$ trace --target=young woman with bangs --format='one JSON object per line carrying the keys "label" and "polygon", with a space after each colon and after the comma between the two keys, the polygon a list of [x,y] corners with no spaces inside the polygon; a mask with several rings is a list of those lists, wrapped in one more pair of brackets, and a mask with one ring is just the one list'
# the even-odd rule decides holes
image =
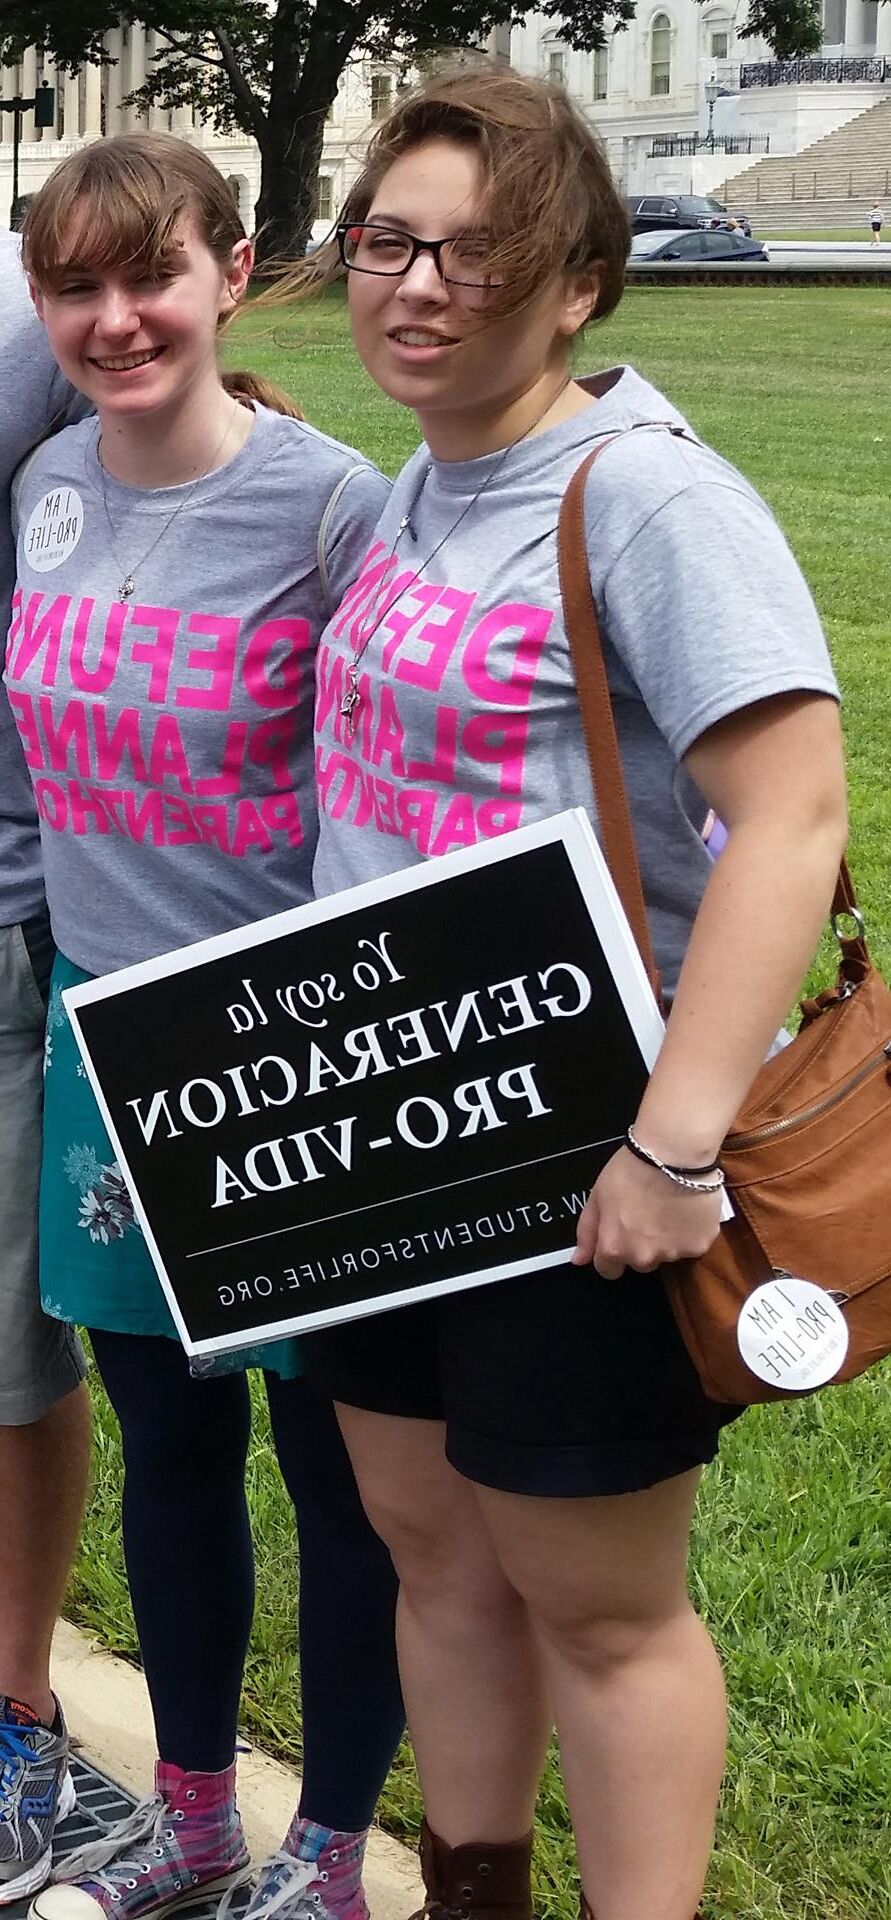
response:
{"label": "young woman with bangs", "polygon": [[[685,1586],[688,1536],[699,1477],[733,1411],[705,1399],[658,1282],[661,1264],[706,1250],[720,1224],[713,1169],[722,1139],[793,1000],[827,912],[846,829],[836,685],[811,597],[770,512],[739,473],[701,442],[670,401],[627,365],[576,378],[570,361],[584,328],[619,303],[628,241],[626,221],[595,133],[558,88],[476,63],[430,77],[378,130],[330,246],[282,292],[345,276],[358,356],[385,394],[415,411],[424,441],[394,484],[366,566],[319,645],[317,743],[321,827],[315,890],[327,894],[576,804],[597,817],[561,607],[556,554],[557,515],[569,479],[592,449],[608,440],[585,485],[586,541],[658,963],[672,1007],[664,1046],[633,1125],[640,1154],[623,1145],[592,1186],[571,1263],[311,1335],[309,1375],[335,1399],[368,1513],[392,1551],[401,1582],[397,1626],[403,1687],[426,1808],[421,1854],[432,1912],[477,1920],[529,1920],[532,1811],[548,1735],[555,1724],[580,1863],[585,1920],[691,1920],[703,1890],[724,1753],[726,1711],[718,1660]],[[711,807],[727,827],[727,847],[714,865],[696,829]],[[391,782],[394,800],[377,818],[363,802],[368,772]]]}
{"label": "young woman with bangs", "polygon": [[35,302],[59,365],[96,414],[42,444],[18,478],[18,583],[5,676],[35,786],[48,902],[58,951],[49,1006],[40,1233],[43,1301],[50,1315],[88,1327],[95,1360],[121,1426],[126,1471],[122,1520],[130,1589],[158,1738],[156,1790],[119,1829],[64,1862],[64,1882],[36,1893],[36,1920],[147,1920],[241,1875],[248,1857],[235,1797],[235,1731],[254,1598],[252,1549],[243,1479],[251,1413],[244,1364],[263,1365],[277,1455],[296,1513],[300,1550],[304,1779],[302,1801],[280,1853],[261,1870],[249,1912],[368,1920],[360,1875],[369,1822],[403,1725],[393,1638],[395,1581],[389,1556],[365,1518],[332,1408],[301,1380],[298,1342],[265,1348],[222,1377],[192,1379],[65,1018],[63,987],[307,900],[316,827],[312,758],[313,659],[329,604],[353,579],[389,490],[383,477],[351,450],[305,424],[288,401],[249,376],[220,377],[216,342],[247,288],[253,256],[226,183],[205,154],[165,135],[136,134],[96,143],[64,160],[29,208],[23,251]]}

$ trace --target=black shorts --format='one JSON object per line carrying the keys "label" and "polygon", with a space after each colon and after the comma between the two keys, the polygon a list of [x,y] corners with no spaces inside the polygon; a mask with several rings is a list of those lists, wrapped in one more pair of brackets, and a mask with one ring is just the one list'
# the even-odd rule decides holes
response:
{"label": "black shorts", "polygon": [[390,1415],[446,1421],[446,1453],[455,1470],[478,1484],[509,1492],[554,1497],[613,1495],[640,1490],[712,1460],[721,1430],[741,1410],[708,1400],[680,1338],[659,1276],[627,1272],[620,1281],[604,1281],[591,1267],[577,1268],[567,1263],[330,1328],[304,1337],[307,1376],[321,1391],[344,1404]]}

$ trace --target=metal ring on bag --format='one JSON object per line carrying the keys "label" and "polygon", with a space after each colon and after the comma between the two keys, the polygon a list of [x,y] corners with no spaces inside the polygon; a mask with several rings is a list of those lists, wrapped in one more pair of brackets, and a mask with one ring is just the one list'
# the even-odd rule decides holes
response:
{"label": "metal ring on bag", "polygon": [[[840,945],[853,939],[864,939],[866,934],[865,921],[858,907],[853,906],[831,914],[831,924],[834,935]],[[856,930],[855,934],[843,933],[840,923],[847,920],[853,922]]]}

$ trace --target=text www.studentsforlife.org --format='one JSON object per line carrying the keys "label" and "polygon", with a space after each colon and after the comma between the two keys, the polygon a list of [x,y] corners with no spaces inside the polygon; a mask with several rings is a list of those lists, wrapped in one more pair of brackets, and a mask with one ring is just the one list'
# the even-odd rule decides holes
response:
{"label": "text www.studentsforlife.org", "polygon": [[564,1218],[568,1221],[577,1218],[586,1204],[587,1192],[570,1192],[553,1201],[542,1199],[473,1215],[452,1223],[375,1243],[345,1249],[322,1260],[310,1261],[279,1267],[270,1264],[265,1271],[217,1289],[220,1306],[227,1307],[288,1292],[309,1294],[314,1287],[379,1272],[383,1283],[388,1272],[412,1262],[466,1246],[478,1245],[482,1251],[500,1240],[512,1239]]}

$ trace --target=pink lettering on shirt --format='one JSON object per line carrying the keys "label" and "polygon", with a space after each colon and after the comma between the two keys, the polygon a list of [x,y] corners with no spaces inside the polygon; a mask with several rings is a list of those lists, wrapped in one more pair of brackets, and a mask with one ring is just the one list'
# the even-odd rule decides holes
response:
{"label": "pink lettering on shirt", "polygon": [[93,694],[102,694],[110,688],[114,680],[120,658],[123,632],[129,609],[124,604],[116,603],[110,608],[106,620],[98,663],[95,668],[87,668],[86,651],[96,602],[89,598],[80,600],[75,617],[68,663],[71,682],[78,690]]}
{"label": "pink lettering on shirt", "polygon": [[[471,693],[483,700],[520,706],[528,704],[541,656],[553,619],[553,613],[544,609],[518,603],[496,607],[483,617],[471,635],[462,655],[462,667],[465,681]],[[494,643],[516,633],[513,659],[507,679],[495,678],[489,670],[489,654]]]}
{"label": "pink lettering on shirt", "polygon": [[261,706],[280,708],[295,705],[298,697],[301,671],[301,655],[310,649],[312,644],[312,631],[308,622],[302,619],[280,619],[263,623],[249,639],[242,668],[243,683],[251,698]]}
{"label": "pink lettering on shirt", "polygon": [[231,704],[238,643],[241,622],[234,617],[195,613],[189,616],[187,627],[190,633],[215,637],[216,645],[209,648],[192,648],[187,655],[186,670],[197,675],[205,674],[210,677],[205,685],[191,686],[180,682],[175,697],[177,706],[227,712]]}
{"label": "pink lettering on shirt", "polygon": [[175,609],[135,604],[131,610],[131,627],[154,628],[156,638],[152,641],[134,640],[131,647],[131,657],[134,662],[149,665],[151,669],[146,696],[152,702],[162,704],[167,700],[171,665],[181,612]]}
{"label": "pink lettering on shirt", "polygon": [[[437,856],[511,830],[521,824],[533,694],[556,611],[515,598],[480,608],[480,594],[457,585],[429,583],[407,571],[397,573],[378,552],[342,604],[318,654],[316,707],[317,775],[320,808],[333,820],[404,838],[421,855]],[[359,698],[352,732],[340,711],[350,665],[358,650],[362,663],[356,675]]]}
{"label": "pink lettering on shirt", "polygon": [[428,620],[415,635],[416,646],[429,649],[426,659],[404,654],[396,668],[396,677],[412,684],[439,692],[446,671],[460,640],[476,598],[474,594],[461,592],[455,588],[438,588],[430,605],[446,610],[447,618],[442,622]]}
{"label": "pink lettering on shirt", "polygon": [[14,661],[8,661],[7,672],[11,680],[19,679],[45,648],[45,654],[40,676],[43,686],[52,687],[56,684],[60,649],[66,616],[71,604],[71,596],[63,595],[56,598],[41,616],[44,594],[37,592],[30,596],[24,608],[22,637]]}

